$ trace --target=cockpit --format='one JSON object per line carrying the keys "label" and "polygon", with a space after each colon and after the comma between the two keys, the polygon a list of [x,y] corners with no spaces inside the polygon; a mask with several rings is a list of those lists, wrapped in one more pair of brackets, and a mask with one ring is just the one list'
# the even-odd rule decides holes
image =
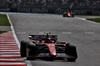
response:
{"label": "cockpit", "polygon": [[35,43],[56,43],[57,41],[57,35],[50,35],[46,34],[48,35],[29,35],[29,39],[35,41],[37,42]]}

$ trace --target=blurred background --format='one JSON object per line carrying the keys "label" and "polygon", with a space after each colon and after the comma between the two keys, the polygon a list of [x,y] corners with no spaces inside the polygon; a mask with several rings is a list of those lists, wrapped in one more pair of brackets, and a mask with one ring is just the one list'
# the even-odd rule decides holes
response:
{"label": "blurred background", "polygon": [[82,15],[100,15],[100,0],[0,0],[0,12],[20,12],[24,13],[22,12],[27,13],[50,13],[61,14],[65,12],[65,11],[69,11],[75,13],[73,14]]}

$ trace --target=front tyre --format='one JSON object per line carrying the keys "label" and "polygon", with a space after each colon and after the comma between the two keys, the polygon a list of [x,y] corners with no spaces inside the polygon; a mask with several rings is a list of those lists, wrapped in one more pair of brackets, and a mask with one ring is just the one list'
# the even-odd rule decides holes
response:
{"label": "front tyre", "polygon": [[72,58],[67,58],[68,61],[75,61],[77,59],[78,55],[77,56],[76,46],[75,46],[68,44],[67,46],[66,44],[65,53],[68,54],[70,56],[74,57]]}
{"label": "front tyre", "polygon": [[67,58],[67,61],[71,62],[75,62],[76,58]]}

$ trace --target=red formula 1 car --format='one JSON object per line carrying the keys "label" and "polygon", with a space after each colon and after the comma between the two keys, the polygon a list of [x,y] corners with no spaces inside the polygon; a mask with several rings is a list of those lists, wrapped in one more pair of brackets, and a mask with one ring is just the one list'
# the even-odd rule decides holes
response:
{"label": "red formula 1 car", "polygon": [[29,39],[32,40],[30,42],[22,41],[21,40],[20,49],[21,57],[34,58],[47,58],[48,59],[49,57],[49,61],[51,58],[53,60],[55,58],[65,58],[69,61],[75,61],[77,58],[77,54],[76,47],[75,46],[70,44],[70,43],[65,42],[61,42],[57,41],[57,35],[48,35],[50,33],[46,33],[47,35],[29,35]]}
{"label": "red formula 1 car", "polygon": [[74,13],[66,12],[64,12],[63,15],[63,17],[74,17]]}

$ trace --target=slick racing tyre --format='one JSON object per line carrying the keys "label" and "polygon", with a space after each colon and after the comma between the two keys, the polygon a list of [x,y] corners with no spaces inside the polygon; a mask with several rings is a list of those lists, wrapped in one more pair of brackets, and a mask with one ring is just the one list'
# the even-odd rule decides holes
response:
{"label": "slick racing tyre", "polygon": [[63,17],[65,17],[65,14],[63,14]]}
{"label": "slick racing tyre", "polygon": [[36,45],[35,44],[31,42],[21,41],[20,48],[21,57],[29,57],[36,54]]}
{"label": "slick racing tyre", "polygon": [[29,52],[29,57],[32,56],[36,55],[37,51],[37,48],[35,44],[31,42],[28,42],[28,47],[29,51],[28,54]]}
{"label": "slick racing tyre", "polygon": [[75,62],[76,59],[74,58],[67,58],[67,61],[71,62]]}
{"label": "slick racing tyre", "polygon": [[68,44],[67,44],[65,49],[65,53],[69,55],[75,57],[73,58],[67,58],[68,61],[75,61],[76,60],[78,56],[77,55],[76,46],[75,46]]}
{"label": "slick racing tyre", "polygon": [[74,14],[72,14],[72,17],[74,17]]}
{"label": "slick racing tyre", "polygon": [[20,47],[20,51],[21,57],[26,57],[26,52],[27,42],[25,41],[21,41]]}
{"label": "slick racing tyre", "polygon": [[35,59],[34,56],[36,55],[37,51],[36,45],[34,43],[30,42],[26,43],[28,44],[27,47],[28,51],[26,51],[27,55],[26,54],[27,60],[34,60]]}

